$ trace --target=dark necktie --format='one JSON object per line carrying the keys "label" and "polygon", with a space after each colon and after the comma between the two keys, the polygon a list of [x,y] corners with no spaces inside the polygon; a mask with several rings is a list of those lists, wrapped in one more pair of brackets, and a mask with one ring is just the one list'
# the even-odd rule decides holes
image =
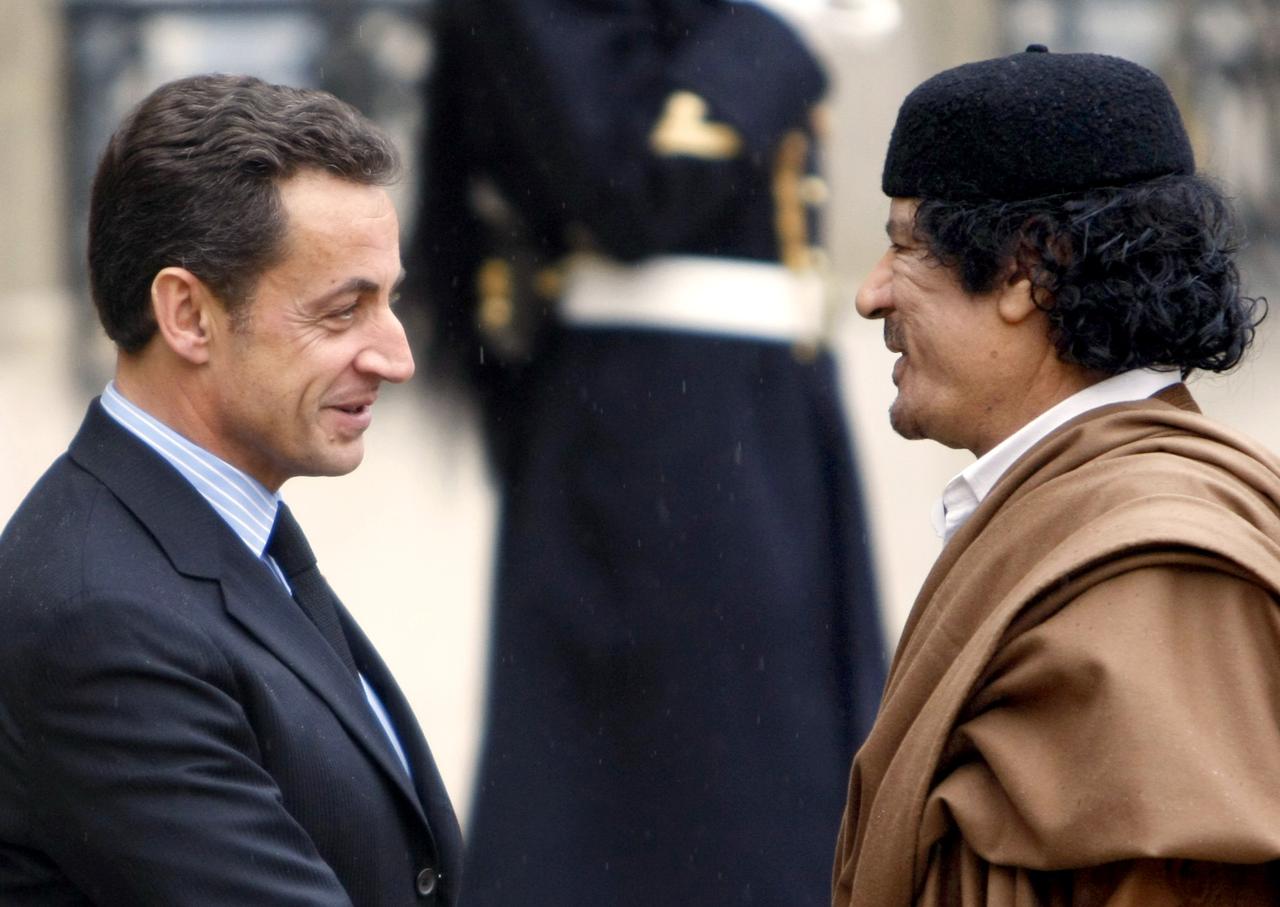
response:
{"label": "dark necktie", "polygon": [[354,676],[358,679],[358,673],[352,653],[340,623],[333,592],[318,570],[316,559],[299,525],[287,506],[281,501],[266,552],[275,560],[287,578],[294,599],[318,629]]}

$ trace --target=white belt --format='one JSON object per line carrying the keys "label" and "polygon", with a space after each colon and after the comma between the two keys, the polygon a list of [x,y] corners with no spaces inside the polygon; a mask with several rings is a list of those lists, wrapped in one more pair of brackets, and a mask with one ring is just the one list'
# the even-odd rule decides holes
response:
{"label": "white belt", "polygon": [[824,327],[824,284],[817,272],[796,272],[776,263],[691,256],[660,256],[634,264],[623,264],[596,256],[575,256],[568,264],[559,311],[562,321],[570,325],[654,328],[731,335],[794,342],[816,342]]}

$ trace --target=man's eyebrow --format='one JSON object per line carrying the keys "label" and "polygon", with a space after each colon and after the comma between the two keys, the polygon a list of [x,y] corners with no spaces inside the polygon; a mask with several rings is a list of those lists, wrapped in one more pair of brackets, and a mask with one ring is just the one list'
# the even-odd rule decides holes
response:
{"label": "man's eyebrow", "polygon": [[[311,305],[320,306],[334,299],[348,294],[375,293],[381,288],[377,282],[364,277],[352,277],[330,290],[311,300]],[[406,272],[402,267],[390,290],[394,294],[404,281],[406,277]]]}

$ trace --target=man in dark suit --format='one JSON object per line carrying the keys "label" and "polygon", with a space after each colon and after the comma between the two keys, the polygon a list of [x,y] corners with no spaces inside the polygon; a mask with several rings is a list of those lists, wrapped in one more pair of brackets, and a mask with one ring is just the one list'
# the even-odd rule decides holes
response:
{"label": "man in dark suit", "polygon": [[106,148],[93,188],[89,253],[94,302],[119,355],[114,380],[91,406],[79,433],[22,504],[0,539],[0,900],[7,905],[369,905],[454,904],[459,880],[460,835],[452,807],[410,706],[375,651],[326,584],[277,489],[292,475],[341,475],[357,467],[379,384],[408,380],[414,367],[401,325],[390,308],[401,273],[396,214],[383,187],[399,170],[395,150],[377,129],[333,96],[229,76],[203,76],[163,85],[130,114]]}

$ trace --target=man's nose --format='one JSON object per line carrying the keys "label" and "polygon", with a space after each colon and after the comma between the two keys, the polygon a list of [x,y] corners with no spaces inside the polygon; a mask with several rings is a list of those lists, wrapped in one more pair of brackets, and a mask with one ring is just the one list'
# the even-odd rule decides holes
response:
{"label": "man's nose", "polygon": [[374,327],[374,336],[357,358],[356,366],[359,371],[378,376],[382,380],[393,383],[403,383],[411,378],[415,370],[412,353],[402,323],[390,309],[385,309]]}
{"label": "man's nose", "polygon": [[891,296],[890,291],[893,250],[886,251],[870,272],[856,293],[855,305],[858,312],[863,318],[876,319],[885,317],[891,305]]}

